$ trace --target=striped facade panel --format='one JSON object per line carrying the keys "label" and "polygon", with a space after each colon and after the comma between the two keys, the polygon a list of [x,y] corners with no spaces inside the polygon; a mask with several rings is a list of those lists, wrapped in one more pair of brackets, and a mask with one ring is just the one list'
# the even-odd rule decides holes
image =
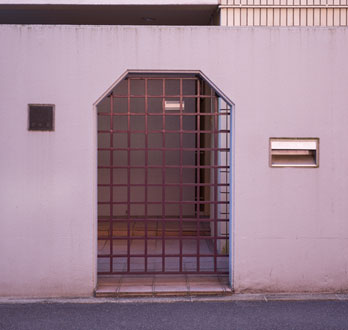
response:
{"label": "striped facade panel", "polygon": [[348,26],[348,0],[222,0],[220,5],[221,15],[221,25],[224,26],[321,26],[325,27],[330,26]]}

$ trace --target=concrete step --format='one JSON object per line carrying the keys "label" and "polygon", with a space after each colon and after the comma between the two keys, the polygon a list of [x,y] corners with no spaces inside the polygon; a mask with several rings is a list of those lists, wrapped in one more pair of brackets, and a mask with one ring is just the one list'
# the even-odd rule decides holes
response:
{"label": "concrete step", "polygon": [[121,276],[106,276],[98,278],[98,285],[95,294],[96,297],[136,297],[159,296],[218,296],[231,295],[232,291],[228,284],[228,276],[184,275],[163,275],[127,276],[123,275]]}

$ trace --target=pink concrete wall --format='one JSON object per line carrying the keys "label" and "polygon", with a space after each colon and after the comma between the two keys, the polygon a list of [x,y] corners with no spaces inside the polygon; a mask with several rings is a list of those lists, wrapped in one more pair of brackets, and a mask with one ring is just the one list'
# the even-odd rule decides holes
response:
{"label": "pink concrete wall", "polygon": [[[348,29],[306,29],[190,27],[135,27],[1,26],[0,79],[0,170],[2,182],[0,193],[0,296],[80,296],[92,294],[96,281],[96,117],[93,104],[126,69],[200,69],[235,102],[235,208],[233,266],[235,291],[339,291],[348,289],[348,206],[346,199],[348,188],[346,142],[348,138],[348,101],[347,78]],[[268,137],[320,137],[320,167],[316,169],[271,169],[268,164]],[[29,103],[53,103],[56,107],[56,131],[49,133],[27,132],[27,107]]]}

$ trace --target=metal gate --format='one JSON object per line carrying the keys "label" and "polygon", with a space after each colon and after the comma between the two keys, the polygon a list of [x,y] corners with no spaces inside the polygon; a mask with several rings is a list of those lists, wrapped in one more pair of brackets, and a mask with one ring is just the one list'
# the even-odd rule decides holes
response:
{"label": "metal gate", "polygon": [[229,167],[230,106],[221,99],[213,87],[198,75],[128,74],[97,107],[98,113],[98,274],[155,274],[159,273],[174,274],[182,273],[193,274],[228,273]]}

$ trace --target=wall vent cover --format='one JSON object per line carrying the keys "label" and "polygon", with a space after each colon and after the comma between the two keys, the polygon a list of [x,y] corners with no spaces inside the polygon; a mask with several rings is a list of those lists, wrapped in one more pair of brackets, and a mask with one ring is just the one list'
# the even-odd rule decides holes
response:
{"label": "wall vent cover", "polygon": [[270,167],[319,167],[319,138],[270,138]]}
{"label": "wall vent cover", "polygon": [[28,129],[31,131],[53,131],[54,129],[54,106],[52,105],[29,105],[29,125]]}

